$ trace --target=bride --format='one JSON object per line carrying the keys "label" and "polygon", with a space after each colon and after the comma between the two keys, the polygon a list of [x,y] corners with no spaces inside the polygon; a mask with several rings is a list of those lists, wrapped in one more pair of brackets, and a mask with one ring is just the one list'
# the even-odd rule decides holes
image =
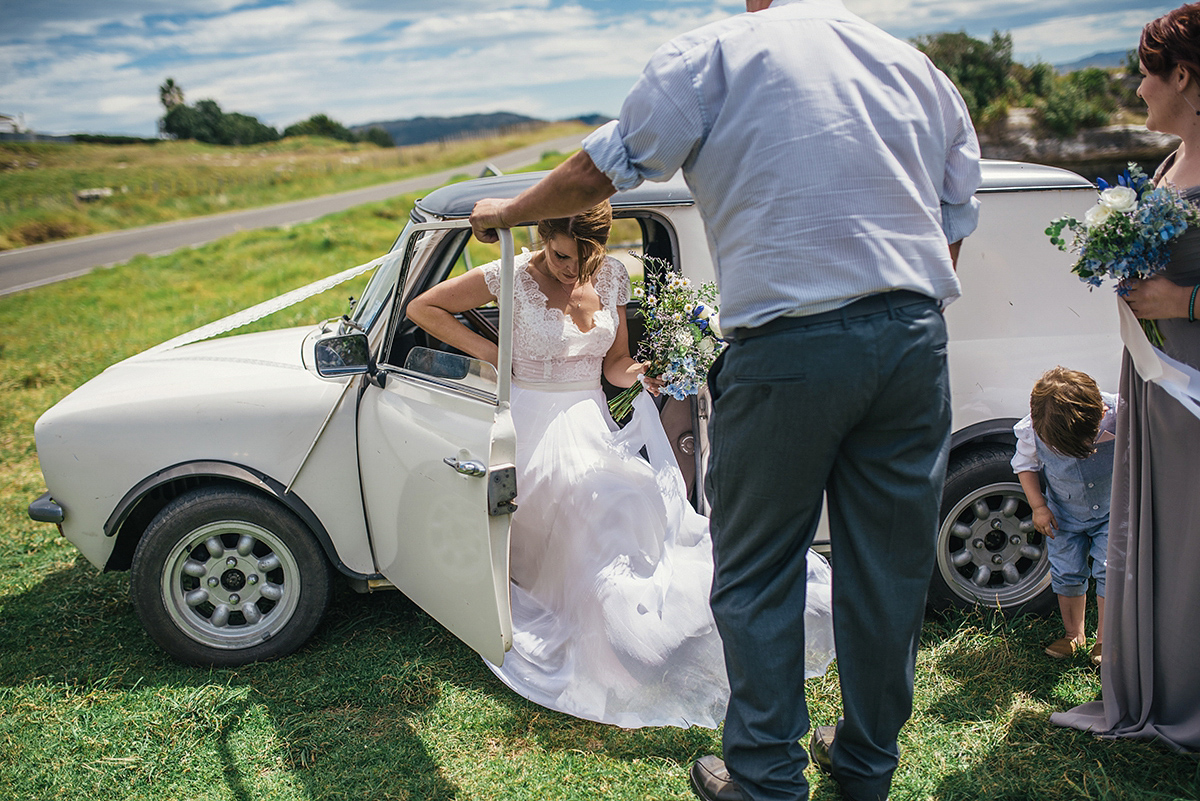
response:
{"label": "bride", "polygon": [[[637,397],[632,422],[619,429],[608,412],[600,375],[619,388],[631,386],[648,366],[630,357],[625,313],[631,285],[623,264],[605,254],[612,209],[606,202],[574,217],[538,222],[541,250],[516,256],[512,412],[517,437],[518,507],[512,518],[510,545],[513,645],[501,667],[489,666],[513,691],[545,707],[590,720],[626,727],[696,725],[715,728],[723,718],[729,694],[721,645],[708,604],[713,567],[707,518],[693,510],[653,401],[644,392]],[[408,316],[434,337],[474,357],[497,363],[497,346],[460,323],[454,315],[496,300],[499,289],[499,262],[492,262],[440,284],[409,302]],[[796,666],[796,681],[823,673],[834,656],[828,563],[810,552],[805,627],[807,664]],[[643,376],[649,392],[656,394],[661,383]]]}

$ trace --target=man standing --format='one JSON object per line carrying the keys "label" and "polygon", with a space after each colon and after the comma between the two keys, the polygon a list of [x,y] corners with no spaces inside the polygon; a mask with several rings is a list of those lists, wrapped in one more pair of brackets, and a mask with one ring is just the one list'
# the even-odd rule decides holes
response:
{"label": "man standing", "polygon": [[810,727],[803,686],[806,555],[827,497],[832,549],[834,623],[844,714],[835,731],[813,736],[813,755],[850,799],[885,799],[898,761],[897,734],[911,712],[915,658],[933,552],[951,428],[945,328],[939,306],[960,294],[953,263],[961,239],[976,227],[979,147],[965,105],[952,83],[919,52],[848,12],[838,0],[747,0],[747,12],[680,36],[657,50],[625,101],[619,119],[590,134],[579,151],[533,188],[511,200],[481,200],[471,217],[477,236],[495,242],[494,228],[577,212],[643,180],[665,180],[682,168],[706,224],[720,289],[722,325],[732,342],[709,376],[714,408],[708,485],[715,567],[711,604],[724,644],[731,691],[723,742],[725,761],[705,756],[691,770],[692,787],[704,799],[806,799],[804,738]]}

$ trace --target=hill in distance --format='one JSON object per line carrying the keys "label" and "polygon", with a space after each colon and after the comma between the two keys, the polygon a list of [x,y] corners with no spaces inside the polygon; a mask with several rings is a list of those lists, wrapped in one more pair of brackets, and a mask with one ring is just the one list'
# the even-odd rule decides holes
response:
{"label": "hill in distance", "polygon": [[1125,66],[1129,50],[1096,53],[1069,63],[1054,65],[1054,69],[1060,74],[1064,74],[1091,67],[1106,68],[1116,68]]}
{"label": "hill in distance", "polygon": [[[397,146],[409,145],[468,136],[480,136],[519,126],[535,126],[548,124],[548,121],[508,112],[496,112],[487,114],[473,114],[450,117],[418,117],[407,119],[374,122],[351,126],[351,130],[360,134],[371,128],[381,128],[389,134]],[[611,119],[598,113],[571,118],[590,125],[598,125]]]}

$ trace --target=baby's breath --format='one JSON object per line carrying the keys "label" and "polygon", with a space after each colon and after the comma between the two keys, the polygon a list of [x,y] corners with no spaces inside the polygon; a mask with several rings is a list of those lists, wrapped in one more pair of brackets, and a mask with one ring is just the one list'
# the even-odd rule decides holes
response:
{"label": "baby's breath", "polygon": [[[716,304],[717,292],[715,284],[707,282],[697,287],[668,263],[660,259],[634,255],[643,261],[645,276],[661,276],[652,286],[657,292],[635,287],[633,296],[641,298],[641,311],[646,330],[638,349],[637,358],[649,364],[648,375],[664,381],[663,391],[678,400],[697,393],[706,379],[708,371],[724,346],[720,339]],[[609,405],[614,419],[621,420],[629,414],[633,400],[643,387],[638,382],[617,396]]]}

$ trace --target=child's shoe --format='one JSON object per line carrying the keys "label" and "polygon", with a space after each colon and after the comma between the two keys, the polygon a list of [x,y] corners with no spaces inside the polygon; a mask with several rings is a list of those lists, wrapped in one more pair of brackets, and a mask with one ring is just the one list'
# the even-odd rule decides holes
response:
{"label": "child's shoe", "polygon": [[1060,659],[1071,657],[1081,646],[1078,642],[1069,637],[1064,637],[1055,641],[1045,648],[1044,652],[1053,658]]}

